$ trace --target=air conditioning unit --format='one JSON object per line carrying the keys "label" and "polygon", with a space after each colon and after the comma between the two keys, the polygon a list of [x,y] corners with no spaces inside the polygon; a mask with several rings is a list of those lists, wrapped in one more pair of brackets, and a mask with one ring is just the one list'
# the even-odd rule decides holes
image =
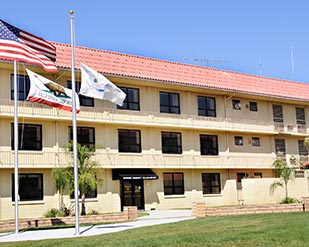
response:
{"label": "air conditioning unit", "polygon": [[241,108],[241,104],[239,103],[235,104],[234,105],[234,109],[240,110]]}

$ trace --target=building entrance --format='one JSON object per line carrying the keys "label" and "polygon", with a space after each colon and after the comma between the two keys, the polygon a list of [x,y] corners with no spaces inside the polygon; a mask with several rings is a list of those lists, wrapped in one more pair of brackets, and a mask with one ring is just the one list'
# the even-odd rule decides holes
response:
{"label": "building entrance", "polygon": [[124,206],[137,206],[137,209],[144,209],[144,183],[142,179],[138,179],[140,180],[120,180],[121,192],[121,208],[123,209]]}

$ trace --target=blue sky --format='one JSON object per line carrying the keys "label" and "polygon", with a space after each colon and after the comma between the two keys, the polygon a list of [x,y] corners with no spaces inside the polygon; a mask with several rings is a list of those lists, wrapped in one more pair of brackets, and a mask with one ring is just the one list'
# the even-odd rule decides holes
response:
{"label": "blue sky", "polygon": [[184,63],[188,63],[256,75],[291,80],[293,76],[292,70],[291,46],[293,51],[294,71],[294,80],[309,83],[309,1],[303,0],[294,1],[282,0],[261,0],[257,1],[237,0],[129,0],[60,0],[46,1],[38,0],[16,1],[5,1],[1,1],[0,18],[15,26],[51,41],[70,43],[70,17],[69,10],[74,10],[75,30],[76,45],[119,52]]}

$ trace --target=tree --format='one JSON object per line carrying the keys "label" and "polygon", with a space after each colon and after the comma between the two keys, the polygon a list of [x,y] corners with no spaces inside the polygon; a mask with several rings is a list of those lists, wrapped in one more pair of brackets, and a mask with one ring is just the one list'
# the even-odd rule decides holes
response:
{"label": "tree", "polygon": [[[81,144],[77,144],[78,166],[78,184],[79,192],[81,196],[81,215],[86,215],[86,210],[85,203],[86,193],[91,190],[95,190],[100,183],[101,180],[97,179],[96,171],[97,163],[90,160],[90,158],[94,155],[95,147],[89,147]],[[63,193],[64,188],[68,188],[69,193],[72,194],[74,191],[74,170],[73,166],[69,166],[63,169],[59,168],[53,169],[53,180],[57,189]],[[67,153],[69,153],[73,158],[73,144],[74,143],[70,142],[65,145],[65,149]]]}
{"label": "tree", "polygon": [[293,200],[288,197],[288,181],[294,177],[294,173],[295,169],[294,167],[289,167],[286,162],[286,161],[278,159],[274,161],[273,166],[275,169],[276,174],[280,177],[280,180],[278,181],[273,182],[270,186],[270,193],[273,194],[275,189],[279,186],[285,188],[285,199],[281,202],[285,202],[287,203]]}
{"label": "tree", "polygon": [[[77,145],[78,165],[78,184],[79,192],[81,196],[81,215],[86,215],[85,201],[86,197],[86,193],[90,190],[95,190],[99,184],[100,180],[97,179],[96,172],[96,167],[99,165],[95,162],[89,160],[94,155],[95,151],[95,146],[89,146],[82,145],[78,143]],[[69,186],[70,192],[74,192],[74,171],[73,167],[70,167],[69,178]],[[73,157],[73,143],[69,142],[66,146],[66,151],[70,153]]]}
{"label": "tree", "polygon": [[52,179],[55,186],[60,196],[60,205],[59,209],[62,210],[65,208],[65,205],[63,201],[63,197],[64,191],[68,185],[69,181],[67,176],[66,174],[66,170],[62,168],[54,168],[52,171]]}

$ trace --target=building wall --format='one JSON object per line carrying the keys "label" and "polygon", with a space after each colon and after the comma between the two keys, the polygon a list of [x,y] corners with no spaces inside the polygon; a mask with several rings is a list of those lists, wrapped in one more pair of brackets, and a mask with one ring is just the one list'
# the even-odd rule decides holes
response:
{"label": "building wall", "polygon": [[[233,168],[253,167],[270,168],[272,163],[276,157],[274,151],[274,140],[271,136],[267,135],[240,133],[226,133],[214,131],[179,129],[165,128],[167,127],[158,128],[138,126],[128,126],[124,124],[115,125],[111,125],[95,123],[78,123],[78,126],[89,127],[95,128],[96,142],[98,146],[97,153],[97,161],[104,167],[135,165],[139,166],[162,167],[168,166],[179,167],[187,166],[188,167],[209,167],[214,166],[218,167]],[[65,154],[63,148],[69,140],[69,128],[71,122],[42,121],[31,119],[21,121],[20,123],[35,124],[42,124],[43,151],[20,151],[21,165],[29,167],[37,163],[43,167],[64,166],[71,162],[70,156]],[[132,129],[141,131],[142,154],[118,153],[118,129]],[[12,167],[14,162],[13,153],[11,149],[11,119],[2,118],[0,123],[3,128],[9,130],[1,132],[1,165],[5,167]],[[175,155],[162,154],[161,149],[161,131],[181,132],[182,138],[182,143],[183,153]],[[219,156],[200,156],[199,134],[217,135],[219,144]],[[288,156],[298,156],[298,140],[302,140],[304,137],[285,137]],[[235,146],[234,136],[242,136],[244,142],[243,146]],[[251,143],[251,137],[259,137],[261,145],[258,147],[253,147]]]}
{"label": "building wall", "polygon": [[[276,181],[280,181],[280,179],[268,178],[264,178],[260,179],[245,179],[242,181],[243,191],[243,198],[245,203],[249,205],[271,203],[279,203],[285,196],[285,189],[281,187],[276,188],[273,195],[270,192],[270,185]],[[308,177],[303,178],[297,178],[293,179],[288,182],[288,196],[296,199],[302,202],[302,197],[308,197]]]}
{"label": "building wall", "polygon": [[[112,180],[112,168],[150,168],[159,176],[159,180],[144,180],[145,209],[190,208],[193,201],[204,201],[208,206],[235,205],[241,202],[246,204],[277,203],[282,197],[282,191],[278,190],[273,196],[269,196],[269,186],[274,178],[272,163],[276,159],[275,138],[286,139],[286,159],[289,164],[291,157],[299,158],[298,140],[303,140],[307,134],[307,125],[304,133],[300,132],[296,123],[295,107],[304,107],[307,117],[309,113],[308,102],[295,101],[192,87],[135,79],[112,77],[113,82],[119,86],[138,88],[140,97],[140,111],[119,110],[115,104],[107,101],[95,100],[95,107],[81,107],[81,111],[77,116],[77,126],[90,127],[95,128],[96,155],[92,159],[98,163],[100,168],[97,176],[103,180],[102,186],[98,188],[98,196],[94,199],[87,199],[86,208],[104,212],[116,212],[121,210],[120,185],[119,180]],[[69,141],[69,126],[72,126],[72,113],[34,103],[18,101],[19,123],[42,124],[43,151],[19,151],[19,173],[44,173],[44,201],[20,202],[20,217],[30,217],[41,216],[48,210],[59,206],[59,196],[52,185],[51,168],[62,167],[72,164],[72,160],[62,147]],[[14,205],[12,201],[12,175],[14,171],[14,153],[11,148],[11,125],[14,120],[14,109],[11,97],[11,75],[13,71],[12,65],[0,65],[0,219],[14,218]],[[142,153],[118,153],[118,129],[141,130]],[[185,195],[164,196],[163,172],[184,172]],[[182,154],[162,154],[161,131],[180,132],[182,137]],[[160,92],[168,92],[179,93],[181,114],[172,114],[160,113]],[[201,174],[208,172],[220,173],[221,185],[221,194],[203,195]],[[201,156],[199,134],[218,135],[219,151],[218,156]],[[207,96],[216,98],[216,117],[206,117],[198,116],[197,96]],[[291,195],[299,199],[308,195],[308,183],[306,179],[297,178],[289,188]],[[272,107],[273,103],[283,105],[284,127],[281,131],[274,126]],[[36,72],[53,80],[66,87],[70,77],[69,72],[61,71],[57,74],[48,74],[35,67]],[[248,175],[242,182],[241,201],[237,181],[237,173],[244,173]],[[232,100],[241,100],[241,110],[233,109]],[[257,102],[258,112],[249,111],[249,102]],[[235,136],[243,136],[243,146],[235,145]],[[261,146],[252,146],[252,137],[259,137]],[[75,201],[66,196],[65,205],[72,206]],[[254,178],[254,173],[262,173],[262,179]],[[24,69],[20,66],[18,74],[25,75]],[[80,74],[77,73],[76,81],[80,81]]]}
{"label": "building wall", "polygon": [[[205,202],[208,207],[228,205],[238,205],[237,194],[237,185],[236,180],[230,178],[233,172],[226,170],[222,170],[216,169],[212,170],[188,169],[183,170],[175,169],[154,169],[154,172],[159,176],[159,180],[144,180],[145,207],[146,210],[156,209],[191,208],[193,202]],[[19,203],[19,212],[20,218],[37,217],[43,216],[50,208],[59,208],[60,198],[52,185],[50,169],[20,169],[19,173],[43,173],[44,189],[44,197],[42,201],[28,201]],[[111,180],[111,169],[106,170],[100,170],[98,177],[103,180],[102,184],[98,188],[98,194],[97,198],[91,199],[86,199],[86,205],[87,211],[95,210],[99,212],[120,212],[120,191],[119,180]],[[270,184],[279,179],[273,178],[247,178],[242,180],[242,186],[243,204],[248,205],[275,203],[281,202],[285,195],[285,190],[279,187],[272,196],[270,193]],[[0,180],[0,192],[1,196],[0,211],[1,220],[14,218],[14,204],[12,201],[12,176],[14,171],[10,169],[1,169]],[[184,172],[185,193],[182,195],[164,195],[163,180],[163,172]],[[207,173],[216,172],[221,174],[221,194],[203,194],[202,189],[201,174],[207,172]],[[297,199],[301,201],[303,197],[308,196],[308,179],[306,177],[293,179],[288,183],[289,196]],[[74,201],[65,194],[64,201],[66,206],[74,210]]]}
{"label": "building wall", "polygon": [[[43,173],[44,201],[29,201],[25,202],[23,201],[19,202],[19,217],[22,218],[41,216],[49,209],[58,207],[57,201],[54,194],[51,177],[51,171],[47,169],[35,168],[31,169],[19,169],[19,173]],[[12,178],[14,171],[11,169],[0,169],[0,184],[1,204],[0,202],[1,219],[10,219],[14,218],[14,212],[15,204],[12,200],[12,184],[14,181]]]}
{"label": "building wall", "polygon": [[[49,210],[53,208],[60,208],[60,196],[57,192],[53,184],[51,176],[51,169],[33,168],[34,169],[24,168],[19,169],[19,174],[32,173],[36,173],[43,174],[43,187],[44,195],[43,200],[35,201],[19,201],[19,217],[22,218],[41,217]],[[110,171],[100,170],[98,173],[98,178],[103,182],[98,188],[98,194],[97,198],[91,199],[86,199],[86,207],[88,211],[95,210],[99,212],[120,212],[120,201],[118,184],[116,181],[112,181]],[[12,185],[14,181],[13,177],[14,173],[14,169],[1,169],[0,172],[0,220],[10,219],[14,218],[15,208],[15,204],[12,199],[14,196],[12,193]],[[66,207],[70,208],[74,213],[74,199],[70,199],[66,191],[63,198]]]}

